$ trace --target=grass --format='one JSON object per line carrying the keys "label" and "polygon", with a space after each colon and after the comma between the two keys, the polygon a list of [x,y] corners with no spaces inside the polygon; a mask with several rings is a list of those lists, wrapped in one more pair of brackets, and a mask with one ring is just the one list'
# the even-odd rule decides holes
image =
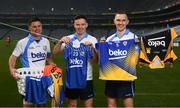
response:
{"label": "grass", "polygon": [[[179,81],[180,71],[179,73],[178,69],[180,66],[180,62],[179,57],[174,63],[174,64],[173,68],[167,67],[163,69],[153,69],[153,70],[146,67],[141,68],[137,68],[137,72],[138,78],[136,81],[135,106],[138,107],[180,107],[180,79]],[[10,46],[6,46],[6,44],[4,41],[0,40],[0,76],[0,107],[21,107],[22,105],[22,99],[17,90],[16,81],[13,80],[9,73],[8,66],[8,59],[12,52],[15,46],[16,42],[12,42]],[[94,84],[96,92],[96,96],[94,99],[94,105],[95,107],[99,107],[106,106],[107,102],[106,103],[106,98],[104,95],[104,81],[98,79],[98,66],[97,64],[93,64],[94,70]],[[63,58],[63,54],[60,54],[60,55],[53,57],[54,61],[56,62],[58,66],[65,70],[65,62]],[[180,56],[180,52],[179,48],[174,48],[175,53],[178,57]],[[78,107],[83,106],[82,102],[79,103]],[[122,103],[120,99],[119,102],[119,106],[122,106]],[[64,102],[63,106],[67,106],[67,102]],[[17,65],[17,67],[20,67],[19,61]],[[50,102],[48,102],[47,106],[50,106]]]}

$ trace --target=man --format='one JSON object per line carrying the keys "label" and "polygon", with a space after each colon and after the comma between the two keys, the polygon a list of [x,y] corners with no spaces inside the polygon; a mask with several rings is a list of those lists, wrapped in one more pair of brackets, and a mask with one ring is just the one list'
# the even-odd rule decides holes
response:
{"label": "man", "polygon": [[[101,58],[103,55],[103,60],[100,59],[100,68],[101,68],[100,75],[100,79],[106,80],[105,91],[105,95],[107,96],[108,106],[109,107],[117,107],[117,103],[119,98],[123,99],[123,103],[124,107],[133,107],[134,105],[133,99],[134,93],[134,80],[137,78],[135,68],[137,63],[138,53],[139,48],[137,43],[139,42],[137,36],[133,33],[129,31],[126,27],[127,26],[129,22],[127,14],[124,12],[119,12],[115,14],[114,23],[116,27],[117,31],[117,32],[107,38],[106,43],[101,43],[95,46],[99,51],[101,46],[101,53],[104,52],[108,52],[108,54],[103,53],[100,57]],[[104,41],[104,38],[102,38],[101,41]],[[107,47],[107,50],[103,48]],[[107,57],[109,59],[104,59]]]}
{"label": "man", "polygon": [[[66,68],[66,74],[65,87],[66,85],[65,92],[66,96],[68,99],[68,107],[76,107],[77,105],[77,99],[79,98],[84,101],[84,106],[87,107],[92,107],[93,103],[93,99],[94,95],[93,84],[92,67],[89,56],[88,55],[89,52],[87,52],[89,47],[90,46],[93,50],[95,46],[95,43],[97,43],[97,39],[86,32],[86,30],[88,26],[87,18],[86,17],[82,15],[79,15],[75,17],[73,21],[73,25],[75,29],[76,32],[74,34],[67,36],[62,37],[59,41],[55,46],[53,52],[55,54],[57,54],[62,51],[65,50]],[[96,60],[96,56],[92,56],[94,57],[92,59]],[[84,46],[80,44],[84,44],[86,46]],[[96,52],[92,53],[95,54],[95,53]],[[87,66],[86,63],[86,61],[87,62]],[[84,79],[85,77],[85,80],[82,80]],[[82,56],[85,55],[87,56]],[[83,79],[81,80],[82,77]],[[87,57],[87,61],[86,60]]]}
{"label": "man", "polygon": [[[18,57],[20,57],[22,66],[24,68],[39,68],[45,66],[47,60],[48,64],[54,64],[51,57],[50,45],[49,40],[41,36],[42,30],[42,24],[39,18],[37,17],[33,17],[35,18],[31,18],[28,23],[28,28],[30,32],[27,37],[23,38],[24,39],[19,40],[12,54],[9,58],[9,67],[11,76],[16,80],[20,79],[18,78],[20,77],[16,76],[16,62]],[[36,106],[29,102],[25,101],[24,97],[23,99],[23,106],[25,107],[29,107]]]}

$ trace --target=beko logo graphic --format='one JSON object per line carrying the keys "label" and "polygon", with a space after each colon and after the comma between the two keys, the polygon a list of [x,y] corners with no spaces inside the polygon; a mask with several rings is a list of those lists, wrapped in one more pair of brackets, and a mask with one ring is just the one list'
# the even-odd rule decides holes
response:
{"label": "beko logo graphic", "polygon": [[119,50],[121,49],[116,50],[112,51],[114,50],[109,49],[109,55],[112,56],[123,56],[127,55],[127,51],[125,50]]}
{"label": "beko logo graphic", "polygon": [[81,65],[83,64],[83,60],[79,60],[76,58],[74,59],[70,59],[70,64],[74,64]]}
{"label": "beko logo graphic", "polygon": [[148,39],[148,45],[151,46],[157,47],[158,46],[164,46],[165,48],[165,41],[164,40],[160,40],[160,39],[164,39],[166,37],[160,37],[158,38]]}
{"label": "beko logo graphic", "polygon": [[74,59],[70,59],[70,61],[69,61],[71,65],[68,67],[72,68],[83,67],[83,60],[80,60],[76,58]]}
{"label": "beko logo graphic", "polygon": [[31,54],[32,58],[45,58],[46,56],[46,54],[41,52],[37,53],[33,53],[33,51]]}
{"label": "beko logo graphic", "polygon": [[40,61],[42,60],[45,60],[46,56],[46,53],[39,52],[37,53],[33,53],[32,51],[31,56],[33,59],[32,63],[33,62]]}

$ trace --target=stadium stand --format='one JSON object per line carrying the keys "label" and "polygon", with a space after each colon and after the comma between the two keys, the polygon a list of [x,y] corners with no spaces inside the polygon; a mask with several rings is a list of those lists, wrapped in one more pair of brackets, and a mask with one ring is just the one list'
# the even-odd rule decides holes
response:
{"label": "stadium stand", "polygon": [[[35,0],[23,1],[25,0],[19,0],[17,3],[12,0],[4,1],[0,6],[1,11],[0,12],[0,22],[8,23],[9,24],[26,29],[28,28],[26,24],[28,19],[33,16],[39,16],[42,20],[45,29],[43,34],[55,37],[66,35],[73,32],[72,21],[73,17],[78,14],[83,14],[87,16],[89,22],[89,26],[88,31],[94,35],[98,37],[105,36],[111,34],[114,28],[113,21],[113,14],[119,10],[124,10],[128,12],[130,21],[129,27],[136,33],[141,36],[144,31],[145,34],[150,32],[157,31],[166,27],[167,24],[169,24],[171,28],[180,24],[180,0],[157,0],[159,1],[153,0],[136,1],[128,0],[123,1],[107,0],[84,0],[78,3],[72,0],[64,1],[54,0],[53,2],[49,0],[44,0],[44,4],[42,5]],[[7,29],[6,31],[13,28],[5,27],[0,24],[0,29]],[[19,39],[23,34],[21,33],[15,38]],[[1,33],[0,37],[3,37],[3,33]],[[133,5],[137,3],[139,5]],[[9,32],[10,33],[13,35],[13,33]]]}

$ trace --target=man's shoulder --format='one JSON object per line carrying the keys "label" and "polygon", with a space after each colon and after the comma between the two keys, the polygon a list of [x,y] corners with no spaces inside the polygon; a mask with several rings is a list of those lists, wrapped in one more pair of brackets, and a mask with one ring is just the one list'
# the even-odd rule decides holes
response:
{"label": "man's shoulder", "polygon": [[42,36],[42,40],[45,41],[49,42],[49,40],[47,38],[43,37]]}
{"label": "man's shoulder", "polygon": [[95,39],[96,39],[96,37],[89,34],[88,33],[88,38]]}
{"label": "man's shoulder", "polygon": [[136,36],[136,34],[130,31],[129,31],[128,35]]}
{"label": "man's shoulder", "polygon": [[127,37],[129,37],[131,39],[136,39],[134,40],[138,39],[138,37],[135,33],[131,32],[129,32]]}
{"label": "man's shoulder", "polygon": [[20,44],[20,43],[23,44],[27,42],[28,41],[28,37],[26,37],[21,39],[17,42]]}
{"label": "man's shoulder", "polygon": [[107,37],[106,41],[108,41],[115,36],[115,33]]}
{"label": "man's shoulder", "polygon": [[91,42],[95,44],[96,43],[98,42],[96,37],[93,36],[88,34],[88,37],[86,39]]}

